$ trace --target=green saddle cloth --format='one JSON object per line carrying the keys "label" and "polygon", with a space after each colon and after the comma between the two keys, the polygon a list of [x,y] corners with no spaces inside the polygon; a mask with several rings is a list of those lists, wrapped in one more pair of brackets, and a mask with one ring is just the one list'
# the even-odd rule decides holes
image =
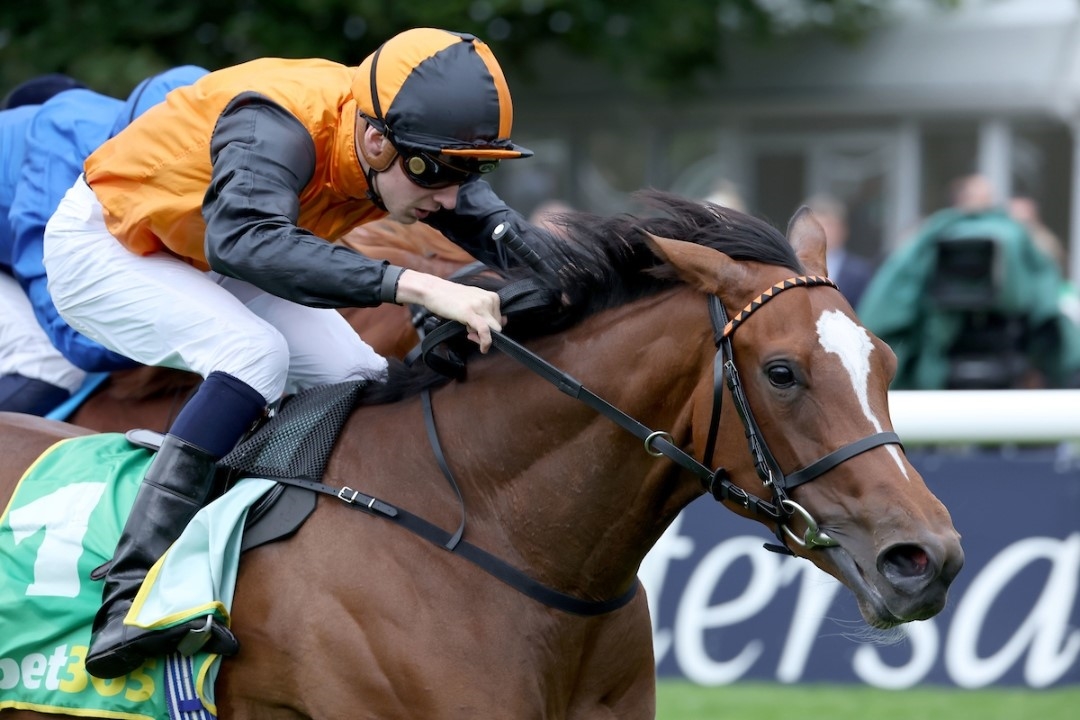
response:
{"label": "green saddle cloth", "polygon": [[[193,694],[178,701],[189,715],[177,715],[177,697],[166,694],[170,680],[165,659],[151,659],[124,677],[104,681],[86,674],[84,664],[92,620],[101,602],[101,583],[89,579],[91,571],[111,557],[139,486],[152,457],[150,452],[132,446],[121,434],[106,433],[61,441],[44,453],[26,473],[0,519],[0,684],[0,708],[21,708],[68,715],[139,719],[215,717],[213,690],[219,657],[197,654],[187,662]],[[151,628],[164,628],[212,613],[228,624],[240,549],[240,541],[247,508],[274,483],[267,480],[245,479],[198,513],[181,537],[151,570],[125,622]]]}

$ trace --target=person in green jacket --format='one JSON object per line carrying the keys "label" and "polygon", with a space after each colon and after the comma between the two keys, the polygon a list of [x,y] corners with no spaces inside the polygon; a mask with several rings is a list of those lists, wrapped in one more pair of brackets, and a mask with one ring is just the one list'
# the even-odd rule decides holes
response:
{"label": "person in green jacket", "polygon": [[[1020,387],[1080,387],[1080,328],[1062,311],[1070,289],[1055,261],[1035,246],[1023,225],[1012,218],[1004,208],[984,202],[972,203],[966,195],[958,195],[956,204],[929,216],[912,239],[881,264],[856,309],[864,325],[892,347],[899,362],[892,389],[922,389]],[[992,253],[989,266],[980,270],[969,263],[964,274],[949,277],[945,265],[949,250],[966,252],[969,262],[977,242]],[[975,347],[972,334],[978,330],[990,345]]]}

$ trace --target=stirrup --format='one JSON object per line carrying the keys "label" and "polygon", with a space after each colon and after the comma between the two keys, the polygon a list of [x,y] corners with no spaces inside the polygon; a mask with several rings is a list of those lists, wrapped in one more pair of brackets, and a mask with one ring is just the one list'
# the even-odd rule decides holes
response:
{"label": "stirrup", "polygon": [[206,615],[204,625],[200,628],[191,629],[180,641],[177,646],[177,650],[185,657],[190,657],[197,653],[207,642],[211,638],[213,626],[213,615]]}
{"label": "stirrup", "polygon": [[239,644],[235,637],[227,626],[216,622],[213,615],[206,615],[205,621],[201,627],[190,629],[179,641],[176,646],[176,650],[184,656],[189,657],[201,651],[206,653],[220,655],[225,657],[235,655],[239,650]]}
{"label": "stirrup", "polygon": [[[186,657],[198,652],[226,657],[239,653],[239,643],[225,624],[213,623],[213,616],[207,616],[199,628],[199,619],[194,619],[183,625],[157,630],[147,630],[126,626],[119,629],[113,628],[113,635],[120,633],[121,637],[109,647],[100,647],[103,642],[98,635],[92,635],[90,646],[85,659],[85,666],[90,675],[105,679],[115,678],[130,673],[150,658],[168,655],[180,650]],[[106,625],[100,630],[103,634],[110,626]],[[189,626],[196,626],[193,631]]]}
{"label": "stirrup", "polygon": [[164,439],[164,434],[148,429],[137,428],[129,430],[125,433],[125,437],[130,444],[155,452],[159,451]]}

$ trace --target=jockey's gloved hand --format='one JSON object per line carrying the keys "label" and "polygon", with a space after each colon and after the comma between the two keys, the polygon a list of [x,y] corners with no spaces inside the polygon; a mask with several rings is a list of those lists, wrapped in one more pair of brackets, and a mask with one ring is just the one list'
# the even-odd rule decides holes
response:
{"label": "jockey's gloved hand", "polygon": [[[484,180],[476,178],[459,186],[456,210],[445,210],[432,214],[425,221],[489,266],[504,269],[514,266],[526,265],[542,273],[547,251],[548,234],[542,232],[504,202]],[[496,238],[496,231],[501,225],[503,231]]]}

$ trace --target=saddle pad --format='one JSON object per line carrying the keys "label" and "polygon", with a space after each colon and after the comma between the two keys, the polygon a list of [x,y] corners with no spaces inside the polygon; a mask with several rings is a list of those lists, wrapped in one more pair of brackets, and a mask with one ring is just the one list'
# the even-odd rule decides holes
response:
{"label": "saddle pad", "polygon": [[314,481],[320,480],[342,427],[352,412],[357,396],[369,384],[365,379],[312,387],[286,399],[275,415],[218,462],[220,466],[234,469],[245,475],[263,478],[302,478]]}
{"label": "saddle pad", "polygon": [[[151,659],[127,676],[110,680],[95,679],[85,672],[84,661],[90,635],[90,625],[101,600],[101,583],[89,580],[91,570],[110,558],[152,454],[130,445],[121,434],[110,433],[63,440],[46,451],[23,476],[10,503],[0,516],[0,693],[0,708],[21,708],[68,715],[139,719],[178,718],[185,720],[214,717],[213,684],[216,674],[218,656],[199,654],[190,658]],[[212,611],[227,622],[246,508],[273,483],[263,480],[242,483],[199,513],[174,547],[152,568],[127,620],[148,627],[166,627]]]}

